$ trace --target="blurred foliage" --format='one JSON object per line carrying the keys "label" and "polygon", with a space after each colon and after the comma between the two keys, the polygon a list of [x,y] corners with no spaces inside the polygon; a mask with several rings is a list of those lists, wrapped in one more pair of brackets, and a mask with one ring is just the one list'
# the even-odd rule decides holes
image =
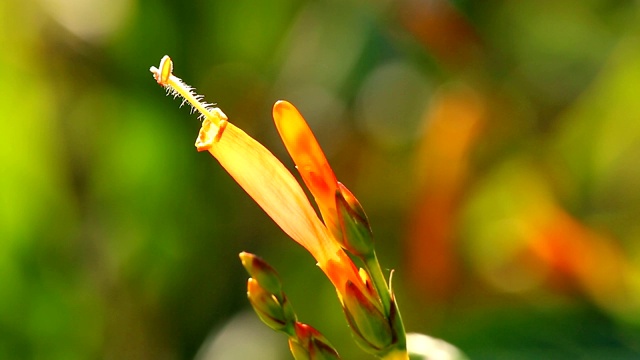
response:
{"label": "blurred foliage", "polygon": [[383,265],[395,269],[394,283],[408,330],[438,336],[458,346],[473,359],[631,359],[640,357],[640,43],[638,1],[375,0],[269,1],[4,0],[0,5],[0,71],[2,84],[0,138],[0,359],[178,359],[205,358],[243,359],[258,346],[265,359],[288,359],[285,339],[259,333],[260,323],[246,321],[245,275],[236,254],[244,250],[258,253],[277,267],[298,313],[326,335],[346,359],[366,359],[352,343],[335,294],[308,254],[287,238],[210,157],[192,148],[200,124],[160,90],[147,70],[165,54],[173,56],[176,74],[222,108],[232,121],[262,142],[292,168],[273,127],[269,110],[276,99],[287,98],[300,108],[323,145],[338,177],[354,192],[369,214]]}

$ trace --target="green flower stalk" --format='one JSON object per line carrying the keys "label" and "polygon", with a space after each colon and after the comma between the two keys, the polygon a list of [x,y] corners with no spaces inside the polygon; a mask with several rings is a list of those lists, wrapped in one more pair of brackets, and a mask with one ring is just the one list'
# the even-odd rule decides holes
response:
{"label": "green flower stalk", "polygon": [[[372,282],[383,308],[383,312],[394,337],[392,347],[399,349],[405,348],[404,326],[390,286],[388,286],[379,264],[375,250],[372,231],[367,217],[361,205],[355,196],[342,184],[338,182],[335,196],[337,213],[340,225],[340,231],[333,235],[340,238],[341,246],[350,253],[360,259],[368,276]],[[379,350],[384,352],[384,348]]]}
{"label": "green flower stalk", "polygon": [[[301,114],[289,104],[278,111],[274,110],[274,120],[279,133],[301,176],[313,196],[332,239],[345,250],[360,260],[363,267],[359,271],[361,283],[349,280],[339,292],[345,314],[351,327],[354,337],[362,349],[384,359],[407,359],[405,330],[391,290],[385,279],[375,253],[372,232],[366,214],[355,196],[342,184],[338,182],[321,148]],[[371,326],[381,329],[389,328],[390,332],[382,331],[370,332],[364,329]],[[379,314],[370,311],[374,307],[381,310],[382,321]]]}

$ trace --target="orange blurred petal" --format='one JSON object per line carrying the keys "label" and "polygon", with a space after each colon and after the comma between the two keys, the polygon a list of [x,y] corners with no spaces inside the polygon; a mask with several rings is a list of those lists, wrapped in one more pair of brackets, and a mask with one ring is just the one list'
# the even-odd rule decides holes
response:
{"label": "orange blurred petal", "polygon": [[282,100],[275,103],[273,110],[273,117],[277,128],[286,148],[293,160],[303,180],[315,199],[325,222],[329,226],[337,226],[335,198],[337,187],[337,180],[321,148],[311,130],[300,113],[291,103]]}

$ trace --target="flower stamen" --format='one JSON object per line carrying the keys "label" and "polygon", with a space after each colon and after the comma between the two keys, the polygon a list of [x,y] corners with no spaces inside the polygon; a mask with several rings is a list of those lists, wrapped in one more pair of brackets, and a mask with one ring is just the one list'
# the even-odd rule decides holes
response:
{"label": "flower stamen", "polygon": [[158,84],[166,88],[168,93],[176,97],[180,96],[184,99],[181,105],[187,102],[192,106],[192,111],[198,111],[201,119],[211,121],[218,129],[213,141],[218,143],[228,123],[228,117],[217,107],[213,104],[209,104],[203,101],[203,96],[195,93],[193,88],[186,84],[172,73],[173,69],[173,63],[169,56],[165,55],[161,60],[158,68],[152,66],[150,70]]}

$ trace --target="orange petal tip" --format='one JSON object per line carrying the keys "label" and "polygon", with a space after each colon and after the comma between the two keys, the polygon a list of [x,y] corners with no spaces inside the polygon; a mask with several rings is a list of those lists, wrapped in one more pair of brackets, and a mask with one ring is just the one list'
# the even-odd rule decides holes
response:
{"label": "orange petal tip", "polygon": [[276,118],[280,118],[282,117],[284,112],[289,111],[293,109],[295,109],[293,105],[287,101],[285,100],[277,100],[273,107],[273,117]]}

